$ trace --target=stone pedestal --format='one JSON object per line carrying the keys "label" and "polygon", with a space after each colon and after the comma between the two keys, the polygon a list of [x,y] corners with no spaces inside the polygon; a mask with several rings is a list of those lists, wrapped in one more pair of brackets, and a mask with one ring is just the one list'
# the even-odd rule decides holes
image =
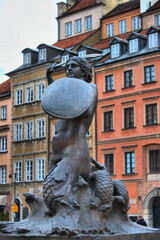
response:
{"label": "stone pedestal", "polygon": [[81,235],[69,237],[65,236],[26,236],[20,235],[22,236],[14,235],[0,235],[0,240],[159,240],[160,238],[160,232],[156,232],[158,233],[149,233],[131,234],[123,234],[107,235],[109,236],[103,235]]}

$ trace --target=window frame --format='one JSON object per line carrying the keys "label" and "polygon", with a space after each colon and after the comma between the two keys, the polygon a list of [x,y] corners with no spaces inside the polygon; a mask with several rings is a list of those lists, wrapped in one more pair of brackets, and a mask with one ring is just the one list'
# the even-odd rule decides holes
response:
{"label": "window frame", "polygon": [[[37,158],[36,161],[36,177],[38,181],[43,181],[44,180],[45,172],[45,158],[43,157],[39,158]],[[39,165],[39,163],[42,163],[42,166]]]}
{"label": "window frame", "polygon": [[32,120],[28,120],[30,121],[26,121],[25,124],[25,138],[26,140],[30,140],[34,139],[34,121]]}
{"label": "window frame", "polygon": [[[43,118],[39,119],[36,120],[37,125],[36,123],[37,126],[36,131],[37,129],[36,133],[37,132],[36,136],[38,137],[36,138],[41,138],[45,137],[45,119]],[[43,121],[43,125],[42,126],[38,125],[41,123],[41,125]]]}
{"label": "window frame", "polygon": [[140,29],[141,25],[141,21],[140,23],[141,18],[139,16],[136,16],[132,17],[132,31],[134,31]]}
{"label": "window frame", "polygon": [[[152,103],[148,104],[145,104],[145,125],[148,126],[157,125],[158,123],[158,104],[156,103]],[[146,109],[150,107],[152,109]]]}
{"label": "window frame", "polygon": [[[125,171],[125,174],[135,174],[136,168],[136,156],[135,151],[125,151],[124,154]],[[127,170],[128,168],[127,155],[129,155],[129,171]],[[134,154],[134,158],[133,159],[132,154]]]}
{"label": "window frame", "polygon": [[109,111],[104,111],[103,114],[103,132],[108,132],[113,131],[113,110],[107,110]]}
{"label": "window frame", "polygon": [[122,34],[127,32],[127,21],[128,20],[124,19],[120,21],[119,22],[119,34]]}
{"label": "window frame", "polygon": [[160,25],[160,14],[156,14],[158,15],[155,15],[155,24],[153,25],[158,26]]}
{"label": "window frame", "polygon": [[75,32],[74,30],[75,34],[83,32],[82,31],[82,18],[78,18],[80,19],[76,19],[74,22],[75,30],[74,28]]}
{"label": "window frame", "polygon": [[3,105],[2,107],[1,105],[1,114],[0,117],[1,115],[1,120],[6,120],[7,118],[7,105]]}
{"label": "window frame", "polygon": [[78,56],[81,57],[86,56],[86,50],[82,50],[78,52]]}
{"label": "window frame", "polygon": [[14,141],[22,141],[23,140],[22,133],[22,126],[23,128],[22,122],[17,122],[19,123],[15,123],[14,126]]}
{"label": "window frame", "polygon": [[112,74],[108,75],[106,75],[105,78],[105,92],[110,92],[115,90],[114,85],[114,75]]}
{"label": "window frame", "polygon": [[21,105],[23,102],[23,89],[21,88],[19,88],[15,90],[15,105]]}
{"label": "window frame", "polygon": [[[107,168],[107,170],[110,176],[114,176],[114,153],[105,153],[104,156],[104,164]],[[107,161],[107,156],[109,158]]]}
{"label": "window frame", "polygon": [[[148,152],[149,166],[149,174],[153,174],[160,173],[160,149],[149,149]],[[155,159],[155,151],[159,151],[159,159],[157,156],[157,159]],[[151,152],[154,152],[154,158],[152,163],[151,160],[152,162],[151,156]],[[159,160],[159,163],[158,161]]]}
{"label": "window frame", "polygon": [[1,165],[0,168],[0,184],[6,184],[7,182],[7,166],[5,165]]}
{"label": "window frame", "polygon": [[88,15],[90,16],[86,16],[84,20],[85,24],[85,31],[91,30],[92,28],[92,15]]}
{"label": "window frame", "polygon": [[65,35],[66,37],[72,35],[72,21],[65,23]]}
{"label": "window frame", "polygon": [[20,160],[18,160],[14,162],[14,166],[15,178],[15,182],[22,182],[22,161]]}
{"label": "window frame", "polygon": [[124,129],[128,129],[136,127],[134,125],[134,107],[132,106],[129,107],[126,107],[123,109],[124,113]]}
{"label": "window frame", "polygon": [[24,53],[23,58],[24,56],[23,62],[24,60],[24,65],[31,64],[31,53],[29,51],[28,53]]}
{"label": "window frame", "polygon": [[148,35],[148,48],[150,49],[157,48],[159,44],[158,33],[159,32],[154,32],[156,33],[152,33]]}
{"label": "window frame", "polygon": [[[154,82],[156,82],[155,77],[156,77],[155,74],[155,66],[153,65],[148,65],[150,66],[145,66],[144,69],[144,83],[146,84]],[[147,68],[149,71],[150,72],[147,72]],[[154,74],[152,74],[153,71]],[[147,75],[148,73],[148,77]]]}
{"label": "window frame", "polygon": [[139,40],[140,39],[137,38],[129,40],[129,52],[130,54],[135,53],[139,51]]}
{"label": "window frame", "polygon": [[[37,95],[36,93],[36,99],[38,100],[42,100],[42,97],[44,93],[45,86],[44,82],[40,83],[37,83],[36,87],[36,91]],[[41,89],[40,90],[40,88],[41,88]]]}
{"label": "window frame", "polygon": [[26,103],[30,103],[34,101],[34,85],[29,85],[31,86],[26,86]]}
{"label": "window frame", "polygon": [[[28,159],[26,160],[25,161],[25,171],[26,169],[25,174],[25,179],[28,183],[29,182],[33,181],[34,177],[33,173],[34,175],[34,163],[32,159]],[[29,164],[28,166],[26,165]]]}
{"label": "window frame", "polygon": [[41,48],[43,49],[39,49],[39,61],[43,61],[46,60],[47,56],[47,52],[46,48]]}
{"label": "window frame", "polygon": [[7,151],[8,146],[7,145],[7,136],[0,136],[0,153],[6,153]]}
{"label": "window frame", "polygon": [[107,37],[111,37],[114,36],[114,23],[109,23],[111,24],[107,24]]}
{"label": "window frame", "polygon": [[124,88],[128,88],[133,86],[133,70],[126,70],[128,71],[124,71]]}
{"label": "window frame", "polygon": [[111,58],[116,58],[120,56],[120,43],[116,43],[116,44],[111,45]]}

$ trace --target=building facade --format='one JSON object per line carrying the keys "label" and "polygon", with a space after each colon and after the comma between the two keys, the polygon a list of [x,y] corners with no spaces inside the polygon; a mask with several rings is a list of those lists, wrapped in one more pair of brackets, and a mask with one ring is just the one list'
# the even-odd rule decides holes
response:
{"label": "building facade", "polygon": [[11,139],[12,133],[11,135],[12,127],[11,121],[12,117],[12,109],[11,104],[12,106],[11,99],[11,79],[10,79],[0,84],[0,221],[8,220],[9,218],[10,206],[10,197],[11,199],[10,191],[10,187],[9,185],[11,181],[9,176],[10,176],[12,166],[11,163],[11,148],[12,150],[11,143]]}

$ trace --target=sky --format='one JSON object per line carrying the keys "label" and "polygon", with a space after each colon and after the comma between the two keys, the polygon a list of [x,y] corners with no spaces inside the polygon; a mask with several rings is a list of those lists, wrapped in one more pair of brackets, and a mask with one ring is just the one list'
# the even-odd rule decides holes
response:
{"label": "sky", "polygon": [[0,30],[1,34],[0,39],[0,83],[10,78],[4,74],[13,70],[23,64],[23,57],[22,50],[26,48],[31,48],[35,49],[39,44],[44,43],[51,45],[57,41],[57,19],[56,21],[57,13],[57,2],[66,2],[66,0],[0,0]]}

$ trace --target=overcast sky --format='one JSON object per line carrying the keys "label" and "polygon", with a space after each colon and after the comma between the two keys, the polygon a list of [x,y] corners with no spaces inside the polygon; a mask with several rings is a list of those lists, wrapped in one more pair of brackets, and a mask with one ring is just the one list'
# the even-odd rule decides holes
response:
{"label": "overcast sky", "polygon": [[1,33],[0,40],[0,82],[1,82],[9,78],[4,74],[22,65],[22,55],[21,51],[26,48],[31,48],[36,49],[37,46],[42,43],[50,44],[51,45],[57,41],[57,22],[55,18],[57,17],[57,2],[66,2],[66,0],[0,0],[0,29]]}

